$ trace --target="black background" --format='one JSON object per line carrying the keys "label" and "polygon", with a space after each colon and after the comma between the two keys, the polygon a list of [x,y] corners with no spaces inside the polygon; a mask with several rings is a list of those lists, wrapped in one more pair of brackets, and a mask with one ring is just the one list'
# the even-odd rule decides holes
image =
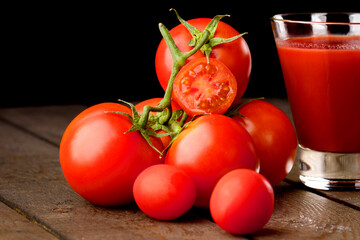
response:
{"label": "black background", "polygon": [[12,6],[7,13],[3,35],[6,42],[3,46],[2,83],[0,98],[0,107],[7,107],[58,104],[93,104],[106,101],[115,101],[119,98],[129,101],[138,101],[154,97],[163,97],[163,91],[156,77],[154,62],[157,47],[162,37],[158,29],[158,23],[161,22],[170,29],[179,24],[174,13],[168,10],[174,7],[185,20],[201,17],[211,18],[218,14],[230,14],[231,18],[224,18],[223,21],[231,25],[240,32],[249,32],[244,37],[248,44],[252,55],[252,71],[245,97],[286,97],[285,89],[270,24],[270,17],[277,13],[319,11],[359,11],[359,7],[354,5],[355,1],[280,1],[230,1],[222,0],[210,2],[206,1],[148,2],[142,3],[138,1],[110,3],[99,2],[69,3],[48,1],[48,3]]}

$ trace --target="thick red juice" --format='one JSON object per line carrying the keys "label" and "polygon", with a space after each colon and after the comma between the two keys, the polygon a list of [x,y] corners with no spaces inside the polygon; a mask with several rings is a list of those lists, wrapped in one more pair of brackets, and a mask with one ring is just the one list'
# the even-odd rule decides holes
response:
{"label": "thick red juice", "polygon": [[290,104],[298,137],[299,143],[303,146],[314,150],[330,152],[360,153],[360,36],[324,36],[318,37],[296,38],[283,41],[277,41],[277,48]]}

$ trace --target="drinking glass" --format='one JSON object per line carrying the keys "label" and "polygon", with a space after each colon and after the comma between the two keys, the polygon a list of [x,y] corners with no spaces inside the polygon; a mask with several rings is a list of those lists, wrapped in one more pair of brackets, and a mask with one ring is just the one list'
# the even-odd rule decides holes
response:
{"label": "drinking glass", "polygon": [[314,188],[327,190],[342,189],[360,189],[360,13],[294,13],[290,14],[277,14],[270,19],[280,62],[298,139],[298,152],[297,157],[300,163],[300,180],[307,186]]}

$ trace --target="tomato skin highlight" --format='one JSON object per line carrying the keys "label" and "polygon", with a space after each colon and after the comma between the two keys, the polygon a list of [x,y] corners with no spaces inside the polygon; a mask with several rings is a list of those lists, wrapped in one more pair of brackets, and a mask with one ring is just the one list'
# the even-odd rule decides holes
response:
{"label": "tomato skin highlight", "polygon": [[[127,113],[131,113],[130,109],[119,104],[111,103],[103,103],[91,107],[85,110],[73,119],[65,131],[61,141],[59,154],[61,166],[65,177],[72,189],[84,198],[94,204],[105,206],[115,206],[129,203],[133,200],[132,187],[136,177],[142,170],[149,166],[164,162],[159,157],[159,153],[152,149],[142,136],[137,132],[133,132],[125,133],[132,125],[129,119],[125,116],[115,113],[105,111],[118,111]],[[159,139],[152,138],[153,145],[161,151],[164,149]]]}
{"label": "tomato skin highlight", "polygon": [[210,211],[213,219],[221,228],[230,233],[235,234],[248,234],[253,233],[261,229],[270,220],[274,207],[274,192],[271,185],[264,176],[254,171],[247,169],[236,169],[223,176],[216,185],[210,199]]}
{"label": "tomato skin highlight", "polygon": [[234,116],[233,119],[239,122],[249,133],[254,141],[257,154],[260,160],[260,173],[266,177],[273,186],[281,182],[287,175],[290,171],[295,161],[297,145],[297,139],[295,130],[289,118],[279,108],[272,104],[262,100],[254,100],[240,107],[239,112],[246,117]]}
{"label": "tomato skin highlight", "polygon": [[[237,94],[234,102],[237,102],[243,95],[248,85],[251,69],[252,62],[249,48],[243,37],[240,38],[228,43],[221,44],[212,48],[212,53],[210,54],[210,58],[214,58],[224,63],[235,76],[237,83]],[[159,45],[156,53],[155,62],[156,73],[159,81],[163,89],[166,90],[172,69],[172,59],[171,54],[163,38]],[[176,45],[182,52],[186,52],[192,49],[188,44],[192,37],[186,27],[180,24],[169,31]],[[240,34],[239,32],[229,25],[221,21],[219,21],[214,37],[215,38],[230,38]],[[186,21],[190,24],[197,28],[198,30],[203,31],[212,19],[208,18],[197,18]],[[200,50],[186,60],[188,62],[194,59],[203,57],[205,56]]]}
{"label": "tomato skin highlight", "polygon": [[229,69],[222,62],[212,58],[208,59],[204,57],[192,60],[183,67],[176,76],[173,87],[173,95],[174,99],[188,115],[192,116],[209,113],[216,114],[222,114],[226,112],[233,102],[235,98],[237,90],[237,85],[235,77]]}
{"label": "tomato skin highlight", "polygon": [[209,207],[209,201],[212,190],[219,179],[226,173],[233,169],[240,168],[257,169],[258,162],[253,141],[247,131],[231,118],[221,115],[214,114],[212,115],[204,115],[189,124],[179,135],[168,150],[165,160],[166,164],[173,165],[181,169],[189,175],[194,181],[197,191],[197,198],[194,206],[205,208]]}
{"label": "tomato skin highlight", "polygon": [[183,171],[173,166],[164,164],[159,164],[150,167],[141,172],[135,181],[133,189],[135,201],[141,210],[150,217],[160,220],[173,220],[185,214],[194,204],[196,197],[196,191],[195,186],[191,178]]}

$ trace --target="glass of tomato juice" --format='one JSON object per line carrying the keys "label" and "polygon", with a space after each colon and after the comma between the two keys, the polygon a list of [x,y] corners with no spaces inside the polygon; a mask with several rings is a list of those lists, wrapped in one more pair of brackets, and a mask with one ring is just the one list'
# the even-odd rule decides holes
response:
{"label": "glass of tomato juice", "polygon": [[360,13],[293,13],[289,14],[277,14],[270,19],[280,62],[298,139],[298,149],[297,157],[300,163],[300,180],[307,186],[314,188],[328,190],[337,190],[360,189]]}

